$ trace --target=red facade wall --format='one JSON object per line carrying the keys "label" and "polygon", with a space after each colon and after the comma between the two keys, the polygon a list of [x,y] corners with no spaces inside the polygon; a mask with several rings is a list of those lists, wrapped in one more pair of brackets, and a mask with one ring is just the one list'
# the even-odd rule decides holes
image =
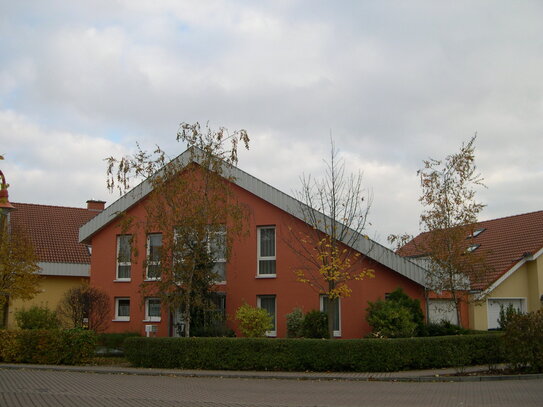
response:
{"label": "red facade wall", "polygon": [[[234,185],[235,195],[239,202],[246,204],[250,209],[248,235],[234,243],[231,257],[227,266],[227,283],[216,287],[218,291],[226,292],[227,313],[230,317],[229,325],[236,330],[237,326],[233,318],[236,309],[245,302],[251,305],[256,306],[258,295],[276,295],[277,337],[286,337],[286,315],[298,306],[306,312],[315,309],[319,309],[319,294],[307,285],[296,281],[294,270],[301,265],[302,260],[289,246],[293,236],[291,230],[298,231],[309,230],[307,225],[283,211],[258,197]],[[91,284],[105,290],[112,297],[112,316],[114,297],[127,297],[131,298],[130,322],[111,322],[108,331],[113,332],[136,331],[144,334],[144,314],[143,300],[139,290],[143,279],[143,264],[146,236],[142,230],[136,237],[140,258],[137,264],[132,263],[131,282],[115,282],[116,268],[116,236],[121,233],[118,222],[114,221],[92,236]],[[365,320],[365,311],[368,301],[374,301],[401,286],[409,296],[420,299],[424,311],[424,291],[423,287],[380,264],[365,260],[363,266],[374,270],[375,277],[351,282],[352,295],[341,300],[341,338],[359,338],[369,333],[370,329]],[[257,273],[257,226],[276,226],[276,278],[258,278]],[[153,323],[158,326],[157,336],[168,336],[170,331],[168,313],[163,306],[161,323]],[[143,217],[145,212],[140,204],[128,211],[132,216]]]}

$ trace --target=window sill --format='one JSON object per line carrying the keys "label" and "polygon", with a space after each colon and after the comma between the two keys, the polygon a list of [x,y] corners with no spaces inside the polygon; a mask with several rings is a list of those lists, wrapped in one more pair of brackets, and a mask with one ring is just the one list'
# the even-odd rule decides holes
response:
{"label": "window sill", "polygon": [[144,282],[150,282],[161,281],[161,278],[146,278],[145,277]]}
{"label": "window sill", "polygon": [[262,275],[258,275],[257,273],[256,278],[259,279],[263,279],[276,278],[276,274],[272,274],[266,275],[267,274]]}
{"label": "window sill", "polygon": [[276,331],[269,331],[265,333],[266,337],[270,337],[273,338],[277,336],[277,335]]}
{"label": "window sill", "polygon": [[112,322],[130,322],[130,321],[129,317],[128,319],[113,319]]}
{"label": "window sill", "polygon": [[131,282],[131,278],[127,278],[129,279],[114,279],[113,282]]}
{"label": "window sill", "polygon": [[149,323],[159,323],[161,322],[161,318],[157,318],[159,319],[146,319],[142,320],[142,322]]}
{"label": "window sill", "polygon": [[213,283],[216,285],[226,285],[226,281],[217,281]]}
{"label": "window sill", "polygon": [[341,332],[339,331],[334,331],[333,333],[333,337],[337,338],[341,337]]}

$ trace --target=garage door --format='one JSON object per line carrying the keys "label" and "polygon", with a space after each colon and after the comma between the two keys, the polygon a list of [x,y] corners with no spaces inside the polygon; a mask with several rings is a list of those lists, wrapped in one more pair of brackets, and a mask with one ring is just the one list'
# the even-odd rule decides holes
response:
{"label": "garage door", "polygon": [[428,300],[429,316],[429,321],[432,323],[439,323],[444,320],[449,322],[455,325],[458,325],[458,320],[455,306],[454,305],[454,301],[450,300]]}
{"label": "garage door", "polygon": [[510,305],[514,305],[512,306],[519,311],[524,311],[524,299],[488,299],[488,329],[495,329],[499,328],[498,320],[501,307],[506,308]]}

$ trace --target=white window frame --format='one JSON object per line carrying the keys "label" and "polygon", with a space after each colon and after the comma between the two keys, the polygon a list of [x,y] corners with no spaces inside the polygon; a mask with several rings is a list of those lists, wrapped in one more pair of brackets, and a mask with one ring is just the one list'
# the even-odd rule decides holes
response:
{"label": "white window frame", "polygon": [[[257,229],[257,278],[275,278],[277,274],[277,262],[276,258],[277,252],[276,225],[272,225],[270,226],[258,226]],[[261,230],[268,230],[273,228],[274,232],[274,256],[261,256]],[[271,260],[275,261],[275,265],[276,269],[274,274],[260,274],[260,261],[271,261]]]}
{"label": "white window frame", "polygon": [[273,294],[268,294],[270,295],[258,295],[257,298],[257,308],[261,308],[262,310],[261,304],[261,300],[264,298],[273,298],[274,300],[274,325],[273,330],[267,331],[266,332],[266,336],[271,337],[276,337],[277,335],[277,296]]}
{"label": "white window frame", "polygon": [[147,241],[146,260],[147,260],[145,276],[145,281],[158,281],[162,278],[160,277],[149,277],[148,270],[149,265],[160,265],[160,260],[158,261],[150,261],[150,254],[151,246],[150,244],[151,236],[155,236],[159,235],[162,236],[162,234],[160,233],[151,233],[147,235]]}
{"label": "white window frame", "polygon": [[[208,233],[208,249],[210,253],[212,249],[211,244],[211,239],[214,239],[214,236],[218,236],[220,235],[224,236],[224,241],[226,246],[226,242],[227,234],[226,226],[223,230],[219,230],[211,232]],[[226,284],[227,261],[226,256],[222,258],[214,259],[214,263],[223,263],[224,265],[224,279],[215,281],[215,284]],[[226,254],[226,247],[225,245],[224,250],[225,256]]]}
{"label": "white window frame", "polygon": [[[131,268],[131,242],[130,245],[130,255],[129,259],[130,261],[126,262],[119,262],[120,245],[121,239],[122,238],[128,236],[130,239],[130,243],[132,239],[132,235],[128,234],[123,234],[121,235],[117,235],[116,261],[115,280],[116,281],[122,281],[127,282],[131,281],[132,268]],[[130,266],[130,277],[119,277],[119,266]]]}
{"label": "white window frame", "polygon": [[161,302],[159,298],[154,297],[150,297],[145,299],[145,318],[143,322],[160,322],[161,320],[161,315],[159,316],[151,316],[149,312],[150,307],[149,309],[150,302],[151,300],[155,301],[159,301],[161,308]]}
{"label": "white window frame", "polygon": [[[342,318],[341,317],[341,298],[337,298],[338,302],[338,315],[339,321],[338,325],[339,329],[333,331],[333,336],[336,337],[341,337]],[[320,311],[324,313],[324,298],[328,298],[328,296],[326,295],[322,295],[322,293],[319,297],[320,301]]]}
{"label": "white window frame", "polygon": [[[131,302],[129,297],[116,297],[115,300],[115,319],[112,321],[119,322],[125,322],[130,321],[130,302]],[[119,313],[119,302],[124,300],[127,300],[129,303],[129,315],[127,316],[120,316]]]}
{"label": "white window frame", "polygon": [[[227,244],[226,240],[227,232],[226,225],[222,225],[225,227],[221,230],[211,231],[207,230],[206,235],[207,233],[207,247],[208,253],[211,253],[212,248],[211,247],[211,240],[213,235],[225,235],[225,244]],[[226,284],[227,274],[227,257],[218,259],[214,259],[214,263],[224,263],[224,279],[215,281],[214,284],[222,285]],[[178,235],[177,231],[174,227],[174,234],[173,232],[175,242],[177,241]],[[224,252],[226,255],[226,246]]]}

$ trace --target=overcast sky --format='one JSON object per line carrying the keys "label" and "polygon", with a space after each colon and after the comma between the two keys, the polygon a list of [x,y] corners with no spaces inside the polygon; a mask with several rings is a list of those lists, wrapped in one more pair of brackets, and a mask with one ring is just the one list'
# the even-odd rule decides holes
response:
{"label": "overcast sky", "polygon": [[328,152],[331,132],[349,171],[363,170],[366,188],[374,193],[369,234],[383,243],[389,233],[418,232],[420,190],[416,172],[426,157],[441,158],[456,151],[477,132],[476,161],[488,188],[479,192],[479,198],[487,205],[482,220],[543,209],[543,3],[539,1],[268,1],[146,1],[142,0],[66,1],[24,1],[0,0],[0,153],[6,157],[0,165],[10,184],[10,201],[84,207],[87,199],[101,199],[110,203],[119,197],[106,191],[104,158],[133,152],[137,140],[147,149],[160,144],[174,157],[185,149],[174,141],[179,122],[209,122],[212,127],[245,128],[251,137],[251,151],[242,154],[238,167],[289,194],[298,189],[302,173],[319,175]]}

